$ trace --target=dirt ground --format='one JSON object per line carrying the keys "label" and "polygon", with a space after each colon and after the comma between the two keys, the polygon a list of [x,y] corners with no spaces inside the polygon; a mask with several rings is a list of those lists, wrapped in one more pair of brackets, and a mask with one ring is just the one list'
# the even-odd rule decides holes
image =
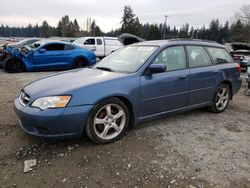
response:
{"label": "dirt ground", "polygon": [[[47,75],[54,72],[41,72],[14,74],[7,74],[0,69],[0,173],[0,187],[7,187],[107,187],[160,187],[169,188],[176,187],[199,188],[212,187],[225,188],[250,187],[250,97],[244,96],[245,85],[243,85],[241,91],[236,95],[226,111],[220,114],[213,114],[205,109],[201,109],[175,115],[140,125],[130,131],[120,140],[114,143],[106,145],[97,145],[85,138],[75,140],[57,141],[47,141],[27,135],[19,126],[13,110],[13,100],[23,87],[31,81]],[[31,172],[23,173],[24,160],[37,159],[37,164]]]}

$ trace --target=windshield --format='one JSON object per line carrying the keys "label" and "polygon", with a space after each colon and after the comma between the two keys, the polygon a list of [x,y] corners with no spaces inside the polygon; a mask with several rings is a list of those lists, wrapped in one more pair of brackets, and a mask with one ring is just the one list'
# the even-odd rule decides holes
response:
{"label": "windshield", "polygon": [[84,37],[76,39],[73,43],[78,44],[82,44],[85,38]]}
{"label": "windshield", "polygon": [[20,40],[20,41],[15,44],[17,45],[22,44],[27,42],[29,39],[22,39],[24,40]]}
{"label": "windshield", "polygon": [[152,46],[130,46],[123,48],[116,51],[111,54],[98,63],[95,67],[103,70],[110,71],[119,72],[132,73],[136,72],[155,51],[158,47]]}

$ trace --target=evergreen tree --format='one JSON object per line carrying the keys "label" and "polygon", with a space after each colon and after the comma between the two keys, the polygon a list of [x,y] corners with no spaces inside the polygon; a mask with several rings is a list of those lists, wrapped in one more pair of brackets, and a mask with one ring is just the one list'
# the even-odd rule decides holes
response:
{"label": "evergreen tree", "polygon": [[247,33],[247,32],[246,28],[245,28],[243,23],[239,20],[237,22],[232,24],[231,26],[230,37],[230,41],[233,42],[248,42],[247,37],[246,39]]}
{"label": "evergreen tree", "polygon": [[148,38],[150,40],[158,40],[162,38],[161,35],[161,33],[159,27],[158,28],[157,24],[153,25],[150,25],[149,29],[149,33]]}
{"label": "evergreen tree", "polygon": [[50,37],[50,27],[48,23],[46,22],[48,21],[43,21],[41,29],[41,36],[45,38]]}
{"label": "evergreen tree", "polygon": [[140,29],[140,23],[138,17],[135,17],[135,13],[134,15],[132,8],[129,6],[125,6],[124,11],[124,12],[121,23],[122,23],[121,32],[124,33],[130,33],[135,35],[139,35]]}

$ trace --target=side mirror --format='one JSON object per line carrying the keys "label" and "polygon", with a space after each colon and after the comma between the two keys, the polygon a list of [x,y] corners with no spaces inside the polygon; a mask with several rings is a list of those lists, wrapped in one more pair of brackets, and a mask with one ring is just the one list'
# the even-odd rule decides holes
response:
{"label": "side mirror", "polygon": [[39,53],[45,53],[46,51],[46,49],[41,49],[40,48]]}
{"label": "side mirror", "polygon": [[152,64],[149,66],[149,70],[151,74],[156,73],[161,73],[166,71],[166,65],[164,64]]}

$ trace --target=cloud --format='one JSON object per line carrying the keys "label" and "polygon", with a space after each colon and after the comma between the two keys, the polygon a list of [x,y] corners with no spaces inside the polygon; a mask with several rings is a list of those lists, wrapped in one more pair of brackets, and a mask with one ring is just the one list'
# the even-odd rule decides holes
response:
{"label": "cloud", "polygon": [[96,20],[97,25],[105,31],[117,28],[121,26],[120,22],[123,14],[123,9],[125,5],[130,5],[142,23],[163,23],[165,14],[169,15],[168,23],[171,27],[175,25],[179,27],[187,22],[192,26],[197,27],[204,25],[208,25],[213,18],[218,18],[223,23],[228,20],[245,4],[249,4],[249,0],[222,0],[218,1],[196,0],[191,0],[187,1],[181,0],[159,0],[155,1],[151,0],[107,0],[103,1],[97,0],[31,0],[23,0],[19,1],[11,0],[0,0],[0,23],[7,24],[11,26],[27,26],[29,23],[34,24],[36,23],[41,24],[43,20],[47,20],[50,25],[56,26],[59,20],[62,16],[67,15],[72,19],[77,19],[80,25],[84,25],[86,18],[89,17]]}

